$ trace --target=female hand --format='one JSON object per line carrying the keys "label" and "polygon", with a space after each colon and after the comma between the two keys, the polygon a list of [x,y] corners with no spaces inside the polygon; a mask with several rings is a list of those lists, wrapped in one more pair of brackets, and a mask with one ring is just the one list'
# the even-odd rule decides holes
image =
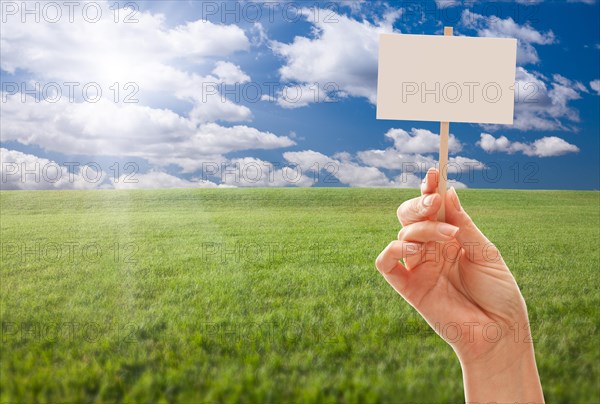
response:
{"label": "female hand", "polygon": [[376,267],[396,291],[419,312],[434,330],[451,345],[461,362],[467,401],[544,402],[530,336],[526,304],[515,280],[496,247],[485,237],[462,208],[455,190],[451,188],[446,194],[445,205],[446,224],[435,220],[442,201],[437,191],[438,170],[430,168],[421,187],[422,196],[405,202],[398,208],[398,217],[403,227],[396,241],[392,241],[381,253],[376,261]]}

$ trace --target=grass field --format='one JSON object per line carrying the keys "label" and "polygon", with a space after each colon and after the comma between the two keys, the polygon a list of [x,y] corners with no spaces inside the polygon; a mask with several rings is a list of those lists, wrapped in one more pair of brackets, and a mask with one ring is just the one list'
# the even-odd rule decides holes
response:
{"label": "grass field", "polygon": [[[387,284],[374,268],[374,259],[400,229],[394,211],[403,200],[416,196],[417,190],[376,189],[222,189],[214,190],[91,191],[4,191],[0,193],[2,251],[1,278],[2,353],[0,397],[2,402],[172,401],[193,402],[460,402],[463,398],[460,366],[452,351]],[[547,402],[600,403],[599,288],[600,192],[466,190],[459,191],[463,205],[490,239],[500,248],[528,303],[539,368]]]}

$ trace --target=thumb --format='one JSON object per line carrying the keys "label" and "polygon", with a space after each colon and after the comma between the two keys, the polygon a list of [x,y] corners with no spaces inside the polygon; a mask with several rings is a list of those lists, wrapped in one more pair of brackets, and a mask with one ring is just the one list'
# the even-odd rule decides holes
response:
{"label": "thumb", "polygon": [[470,261],[477,263],[484,261],[489,262],[497,262],[502,259],[497,249],[478,228],[470,217],[462,207],[455,189],[453,187],[446,193],[445,206],[446,222],[460,228],[454,237],[458,241],[465,252],[466,258]]}

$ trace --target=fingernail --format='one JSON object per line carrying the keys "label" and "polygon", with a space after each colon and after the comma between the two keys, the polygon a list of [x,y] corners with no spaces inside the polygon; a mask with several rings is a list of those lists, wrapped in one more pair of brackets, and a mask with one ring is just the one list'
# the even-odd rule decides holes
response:
{"label": "fingernail", "polygon": [[437,226],[437,228],[438,232],[446,236],[452,237],[457,233],[458,229],[458,227],[451,225],[447,223],[440,222]]}
{"label": "fingernail", "polygon": [[432,206],[434,200],[435,194],[430,194],[424,198],[423,203],[425,207],[429,207]]}
{"label": "fingernail", "polygon": [[462,209],[458,196],[454,187],[451,187],[450,191],[451,195],[451,199],[457,211],[461,211]]}

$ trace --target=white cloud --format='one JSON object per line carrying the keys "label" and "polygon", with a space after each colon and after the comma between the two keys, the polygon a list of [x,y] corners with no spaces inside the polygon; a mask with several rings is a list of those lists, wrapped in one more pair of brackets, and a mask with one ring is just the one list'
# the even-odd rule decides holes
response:
{"label": "white cloud", "polygon": [[250,77],[244,72],[242,70],[239,66],[229,62],[218,61],[215,66],[212,72],[214,74],[224,83],[233,84],[237,83],[241,84],[250,81]]}
{"label": "white cloud", "polygon": [[[318,152],[310,150],[295,152],[288,152],[284,153],[284,158],[290,162],[299,165],[304,172],[309,172],[317,167],[324,173],[321,176],[322,182],[326,185],[328,181],[332,181],[333,177],[342,184],[348,185],[352,187],[385,187],[408,188],[418,188],[422,180],[413,172],[427,171],[425,170],[413,169],[404,171],[391,180],[381,171],[375,166],[371,165],[366,161],[362,162],[368,165],[362,165],[358,162],[353,160],[353,156],[348,153],[338,153],[334,156],[330,157]],[[463,188],[467,186],[459,181],[452,181],[452,185]],[[381,168],[397,168],[396,166],[387,167],[380,165]],[[360,160],[361,151],[357,154]],[[451,168],[449,172],[454,172]]]}
{"label": "white cloud", "polygon": [[531,72],[521,67],[517,67],[516,73],[515,112],[514,128],[522,130],[575,130],[562,121],[579,122],[579,112],[569,105],[570,102],[581,98],[581,93],[588,91],[582,83],[570,80],[556,73],[551,80],[536,72]]}
{"label": "white cloud", "polygon": [[[337,24],[326,24],[316,19],[309,13],[306,17],[314,26],[314,38],[296,37],[291,44],[274,43],[274,51],[285,59],[286,63],[279,71],[283,79],[303,84],[292,86],[291,101],[279,94],[276,101],[285,108],[295,108],[326,100],[325,91],[318,91],[314,83],[334,82],[338,91],[333,98],[356,97],[365,97],[375,104],[376,95],[377,39],[380,32],[393,32],[392,24],[386,22],[374,25],[368,22],[355,20],[341,15]],[[576,130],[568,122],[575,123],[579,121],[579,113],[568,104],[580,97],[580,93],[586,91],[581,83],[556,75],[549,79],[537,73],[518,67],[516,75],[515,108],[515,121],[513,127],[520,130]],[[533,45],[546,45],[556,43],[556,39],[552,31],[543,32],[538,31],[528,24],[520,25],[510,18],[486,17],[466,10],[462,13],[461,21],[464,26],[476,30],[479,36],[502,37],[514,37],[518,39],[519,63],[537,63],[539,58]],[[408,149],[405,153],[425,153]],[[490,130],[498,126],[484,125]]]}
{"label": "white cloud", "polygon": [[[17,151],[0,148],[0,188],[4,190],[69,190],[110,188],[119,189],[148,189],[171,188],[207,188],[222,187],[226,185],[218,185],[210,181],[194,180],[190,181],[162,172],[153,170],[147,173],[128,173],[115,178],[104,172],[100,166],[92,162],[82,166],[71,163],[58,164],[57,162]],[[74,171],[69,172],[69,166],[73,166]]]}
{"label": "white cloud", "polygon": [[461,2],[457,0],[435,0],[437,7],[441,9],[453,7],[457,6],[461,4]]}
{"label": "white cloud", "polygon": [[[387,13],[382,20],[373,24],[367,21],[361,21],[331,12],[315,12],[309,9],[303,9],[302,14],[313,26],[313,37],[296,36],[290,44],[272,41],[271,45],[275,53],[284,58],[285,63],[279,70],[280,76],[284,80],[310,86],[317,84],[327,93],[334,89],[338,90],[339,94],[365,98],[374,104],[376,100],[378,41],[379,33],[393,32],[393,23],[399,16],[399,10]],[[338,22],[330,23],[326,18],[333,18]]]}
{"label": "white cloud", "polygon": [[[27,144],[35,143],[47,149],[68,152],[76,149],[79,154],[113,153],[146,156],[205,155],[214,153],[210,144],[223,143],[213,137],[222,135],[224,143],[233,144],[232,136],[249,146],[247,139],[258,140],[252,148],[263,148],[263,140],[273,145],[273,135],[257,136],[255,129],[243,126],[230,130],[210,124],[218,121],[245,122],[252,120],[250,108],[235,103],[221,95],[219,83],[245,83],[251,79],[238,65],[217,59],[251,48],[244,30],[235,25],[227,25],[198,20],[171,27],[167,26],[165,15],[139,11],[135,13],[136,23],[114,22],[114,5],[110,2],[94,2],[102,8],[101,19],[92,24],[76,12],[72,23],[66,14],[56,24],[43,19],[37,24],[32,17],[22,24],[20,15],[8,16],[2,27],[0,68],[10,74],[20,70],[26,74],[27,88],[57,83],[62,93],[59,102],[53,103],[46,100],[36,104],[31,96],[24,97],[27,102],[18,102],[20,92],[3,100],[3,137]],[[102,94],[98,103],[86,102],[82,94],[83,87],[89,83],[99,87]],[[169,109],[176,98],[191,105],[186,117]],[[76,83],[72,99],[65,83]],[[199,140],[211,139],[205,151],[200,145]],[[287,146],[294,143],[281,138],[276,143]],[[130,11],[120,10],[123,18]],[[132,96],[129,104],[124,102],[127,96]],[[222,152],[239,147],[224,147]],[[159,146],[164,148],[164,154],[158,150]]]}
{"label": "white cloud", "polygon": [[73,167],[75,171],[69,172],[68,166],[59,164],[54,161],[17,151],[4,148],[0,148],[0,190],[36,190],[69,189],[91,189],[100,188],[105,186],[106,175],[101,170],[97,171],[93,165],[86,165],[78,167]]}
{"label": "white cloud", "polygon": [[472,12],[468,10],[464,10],[461,16],[461,21],[462,25],[468,28],[476,30],[478,35],[484,37],[508,37],[518,39],[517,58],[517,63],[522,65],[526,64],[539,62],[539,57],[536,50],[532,45],[546,45],[555,43],[556,39],[553,32],[549,31],[544,33],[536,30],[528,24],[520,25],[511,18],[502,19],[496,16],[485,16]]}
{"label": "white cloud", "polygon": [[[570,106],[570,102],[581,98],[581,93],[588,91],[581,82],[570,80],[560,75],[556,74],[549,78],[519,66],[516,68],[515,119],[512,128],[523,130],[576,130],[571,123],[579,123],[579,114],[577,110]],[[538,31],[528,24],[520,25],[509,17],[504,19],[494,16],[484,16],[465,9],[461,15],[461,24],[466,28],[475,30],[479,36],[488,37],[512,37],[518,39],[518,64],[539,63],[539,57],[533,45],[549,45],[557,42],[554,33],[550,31],[544,32]],[[450,7],[455,3],[451,1],[439,1],[438,6]],[[481,125],[488,130],[495,130],[500,127],[496,125]],[[426,153],[422,151],[399,149],[406,153]],[[307,47],[313,42],[305,38]],[[306,63],[311,59],[306,58],[302,61]]]}
{"label": "white cloud", "polygon": [[[285,152],[283,155],[286,160],[300,166],[304,172],[313,170],[317,167],[330,177],[335,177],[340,183],[355,187],[407,187],[412,188],[420,186],[420,179],[415,173],[425,172],[431,167],[437,166],[437,160],[432,156],[424,153],[437,153],[439,149],[439,136],[425,129],[412,128],[410,133],[401,129],[391,129],[384,135],[387,139],[393,142],[393,146],[383,150],[367,150],[359,151],[355,155],[345,152],[337,153],[330,157],[318,152],[310,150],[295,152]],[[484,169],[485,164],[473,159],[460,156],[450,157],[448,169],[449,173],[461,173]],[[462,144],[452,135],[449,144],[452,152],[459,152],[462,148]],[[391,179],[379,169],[394,170],[401,170],[400,174]],[[466,185],[457,181],[452,181],[452,185],[459,187],[466,187]]]}
{"label": "white cloud", "polygon": [[[445,8],[458,6],[464,3],[466,7],[467,6],[472,6],[477,0],[469,0],[465,1],[455,0],[435,0],[436,4],[439,8]],[[522,4],[532,5],[540,3],[545,0],[512,0],[517,3]],[[584,1],[596,1],[594,0],[581,0]]]}
{"label": "white cloud", "polygon": [[219,173],[220,179],[223,184],[239,187],[284,187],[288,186],[307,187],[314,185],[314,178],[311,178],[307,175],[308,171],[303,170],[299,167],[285,166],[280,168],[269,162],[260,159],[252,158],[242,158],[238,159],[233,159],[226,164],[224,172],[221,167]]}
{"label": "white cloud", "polygon": [[515,0],[516,2],[516,3],[529,5],[533,5],[538,4],[543,2],[545,0]]}
{"label": "white cloud", "polygon": [[286,160],[292,163],[299,165],[305,171],[310,171],[316,166],[327,172],[341,183],[354,187],[389,187],[394,185],[383,172],[374,167],[361,166],[348,160],[339,160],[311,150],[296,152],[285,152],[283,155]]}
{"label": "white cloud", "polygon": [[528,156],[547,157],[558,156],[569,153],[575,153],[579,152],[579,148],[575,145],[571,144],[560,138],[554,136],[538,139],[531,143],[512,142],[504,136],[496,138],[490,134],[482,133],[480,139],[477,143],[483,150],[489,153],[498,152],[502,152],[511,154],[520,152]]}
{"label": "white cloud", "polygon": [[243,125],[225,127],[215,123],[196,124],[192,119],[183,117],[168,109],[158,109],[136,104],[117,104],[104,100],[94,103],[70,103],[64,99],[56,103],[38,102],[28,98],[24,104],[18,95],[8,96],[3,104],[3,120],[0,134],[4,141],[16,140],[24,144],[35,144],[48,150],[69,154],[142,157],[152,164],[161,165],[175,164],[189,172],[199,169],[204,159],[213,160],[218,156],[236,151],[255,149],[271,149],[291,146],[296,143],[286,136],[280,136]]}
{"label": "white cloud", "polygon": [[140,11],[135,14],[136,23],[114,22],[114,6],[109,2],[94,2],[102,8],[100,20],[94,23],[87,22],[79,13],[72,23],[65,15],[55,24],[42,19],[38,24],[32,18],[22,23],[19,15],[9,16],[3,25],[1,44],[2,50],[1,69],[12,74],[18,69],[28,73],[33,81],[43,86],[49,83],[57,83],[64,87],[64,83],[78,83],[74,92],[77,101],[81,101],[83,87],[89,83],[100,86],[102,97],[111,100],[133,94],[135,99],[155,105],[167,105],[168,100],[174,97],[190,102],[195,108],[190,116],[200,122],[219,120],[236,121],[248,121],[251,115],[248,108],[223,99],[217,90],[208,97],[204,88],[224,81],[229,82],[248,81],[249,77],[236,65],[218,60],[214,71],[217,76],[197,74],[214,63],[215,59],[250,49],[250,43],[243,30],[235,25],[216,24],[201,20],[192,21],[171,28],[166,25],[164,15]]}
{"label": "white cloud", "polygon": [[[275,100],[277,104],[286,109],[293,109],[303,107],[313,103],[328,101],[332,100],[332,99],[321,86],[314,84],[303,84],[301,85],[288,85],[282,88],[276,96]],[[269,100],[268,94],[264,99]],[[341,96],[338,92],[337,97]]]}
{"label": "white cloud", "polygon": [[288,152],[284,152],[283,156],[285,160],[296,165],[300,166],[303,172],[309,172],[317,169],[321,170],[326,168],[326,166],[332,162],[331,158],[319,152],[311,150],[304,150],[306,151]]}
{"label": "white cloud", "polygon": [[267,33],[263,25],[259,22],[255,22],[249,31],[251,35],[251,42],[253,46],[260,46],[268,42],[269,40]]}
{"label": "white cloud", "polygon": [[449,166],[448,173],[456,173],[462,170],[466,172],[470,170],[470,169],[475,170],[481,170],[487,167],[484,163],[477,160],[461,156],[449,157]]}
{"label": "white cloud", "polygon": [[597,79],[595,80],[590,81],[589,85],[592,90],[598,95],[600,95],[600,80]]}
{"label": "white cloud", "polygon": [[[437,167],[438,163],[437,159],[430,155],[412,154],[403,154],[392,148],[388,148],[384,150],[367,150],[358,152],[357,157],[363,163],[369,166],[393,170],[421,172],[425,172],[432,167]],[[448,170],[449,173],[469,172],[473,170],[481,170],[485,168],[485,164],[477,160],[461,156],[449,157]]]}
{"label": "white cloud", "polygon": [[567,78],[559,74],[554,74],[552,79],[556,82],[555,83],[568,88],[572,88],[574,92],[582,92],[587,93],[588,91],[584,84],[578,81],[574,81]]}
{"label": "white cloud", "polygon": [[94,3],[102,8],[100,21],[92,23],[85,20],[80,13],[73,13],[76,17],[72,23],[65,16],[55,23],[43,19],[37,23],[32,18],[23,23],[19,14],[7,16],[2,28],[2,59],[0,67],[11,74],[20,69],[30,72],[37,78],[50,79],[62,79],[74,81],[142,81],[141,87],[152,86],[152,79],[157,79],[162,68],[182,59],[195,63],[202,63],[206,58],[225,56],[237,51],[249,49],[250,43],[243,30],[235,25],[223,25],[201,20],[192,21],[170,28],[166,25],[164,15],[140,11],[135,13],[136,23],[114,22],[113,3],[101,1]]}
{"label": "white cloud", "polygon": [[436,160],[431,156],[426,156],[419,154],[404,154],[392,147],[384,150],[369,150],[359,151],[357,154],[357,158],[363,163],[369,166],[393,170],[402,170],[415,168],[419,171],[426,171],[428,168],[436,165]]}
{"label": "white cloud", "polygon": [[[36,145],[50,151],[91,156],[132,156],[144,158],[152,165],[161,166],[172,164],[190,172],[200,169],[203,161],[223,160],[226,153],[244,150],[286,147],[296,144],[289,138],[243,125],[224,127],[216,121],[239,122],[249,121],[253,117],[249,108],[235,103],[221,95],[221,83],[246,83],[251,79],[238,65],[218,59],[250,48],[250,42],[242,29],[235,25],[216,24],[200,19],[169,28],[162,13],[136,12],[137,23],[115,23],[112,2],[96,2],[102,9],[102,18],[94,23],[76,17],[72,23],[65,17],[56,24],[43,20],[36,24],[32,17],[22,24],[20,15],[8,16],[2,27],[0,68],[8,73],[25,72],[29,88],[51,82],[59,83],[62,94],[55,103],[46,99],[36,102],[35,97],[11,90],[2,93],[2,121],[1,134],[3,141],[16,141],[26,145]],[[144,187],[155,183],[167,186],[195,186],[199,185],[159,172],[152,172],[142,177]],[[102,96],[95,102],[86,101],[80,91],[85,83],[93,83],[101,88]],[[160,105],[171,106],[174,98],[188,103],[191,107],[185,116]],[[131,88],[135,89],[133,103],[122,102]],[[78,82],[72,98],[64,84]],[[120,92],[117,101],[114,90],[116,81]],[[258,35],[264,35],[264,31],[255,25]],[[126,88],[126,83],[132,83],[133,87]],[[129,13],[121,10],[122,16]]]}
{"label": "white cloud", "polygon": [[155,171],[149,171],[151,172],[140,174],[136,174],[130,177],[124,175],[115,180],[116,179],[111,179],[114,189],[150,189],[173,188],[214,188],[218,185],[210,181],[189,181],[163,172]]}
{"label": "white cloud", "polygon": [[[408,172],[404,172],[395,177],[389,186],[399,188],[420,188],[421,182],[423,181],[419,177],[412,173]],[[467,188],[464,184],[454,180],[453,185],[456,184],[456,188]]]}
{"label": "white cloud", "polygon": [[[385,135],[387,139],[393,141],[393,146],[382,150],[369,150],[359,151],[356,155],[359,161],[368,166],[392,170],[419,172],[424,172],[438,164],[438,160],[431,155],[439,152],[439,135],[424,129],[412,128],[410,134],[402,129],[390,129]],[[465,172],[472,170],[479,170],[485,168],[485,164],[476,160],[460,156],[451,156],[449,160],[448,171],[452,173]],[[462,145],[452,134],[449,141],[449,150],[452,154],[462,151]]]}
{"label": "white cloud", "polygon": [[[149,172],[111,178],[99,170],[97,174],[93,166],[83,166],[79,172],[69,173],[66,168],[51,161],[12,150],[2,149],[2,169],[0,173],[2,177],[2,189],[85,189],[104,188],[127,189],[188,188],[239,187],[279,187],[286,186],[309,187],[314,185],[319,178],[323,185],[339,183],[353,187],[379,187],[418,188],[421,180],[417,173],[423,172],[436,163],[431,156],[407,155],[406,162],[416,162],[415,157],[421,160],[422,165],[418,166],[402,167],[402,172],[390,180],[379,168],[398,169],[393,163],[383,164],[381,160],[370,161],[362,156],[376,151],[358,152],[358,161],[351,153],[341,152],[330,157],[321,153],[310,150],[295,152],[287,152],[282,155],[288,164],[282,166],[251,157],[228,160],[221,157],[189,162],[203,167],[203,179],[193,178],[189,180],[154,169]],[[470,170],[484,168],[483,164],[475,160],[458,156],[450,159],[450,173],[457,172],[470,166]],[[38,179],[29,174],[24,176],[22,170],[32,171],[37,166]],[[453,180],[452,185],[459,187],[466,187],[461,183]],[[390,154],[390,161],[395,157]]]}
{"label": "white cloud", "polygon": [[340,0],[336,0],[337,4],[338,4],[343,7],[348,7],[353,14],[360,14],[363,10],[363,6],[365,5],[369,5],[367,1],[368,0],[356,0],[352,1]]}
{"label": "white cloud", "polygon": [[[439,148],[440,139],[439,135],[425,129],[420,129],[412,128],[410,133],[402,129],[395,129],[391,128],[385,135],[385,137],[391,139],[394,143],[395,150],[401,153],[413,153],[420,154],[437,152]],[[458,152],[462,150],[462,145],[454,135],[450,133],[449,140],[449,152],[454,153]]]}

